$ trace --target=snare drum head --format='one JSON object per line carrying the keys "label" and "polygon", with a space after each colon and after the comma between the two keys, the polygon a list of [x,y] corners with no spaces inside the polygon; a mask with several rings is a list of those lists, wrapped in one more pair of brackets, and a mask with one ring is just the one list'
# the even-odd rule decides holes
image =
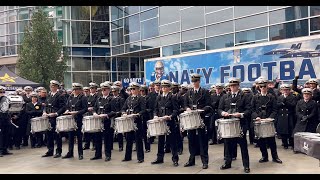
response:
{"label": "snare drum head", "polygon": [[125,120],[127,118],[123,116],[122,117],[118,117],[114,119],[117,121]]}
{"label": "snare drum head", "polygon": [[234,118],[226,119],[220,118],[222,119],[218,119],[220,123],[227,123],[236,121],[240,121],[240,119],[238,118]]}

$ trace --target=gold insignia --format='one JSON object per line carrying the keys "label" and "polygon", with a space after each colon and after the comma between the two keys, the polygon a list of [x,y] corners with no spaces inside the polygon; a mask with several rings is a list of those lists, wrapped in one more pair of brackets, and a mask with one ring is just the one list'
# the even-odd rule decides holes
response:
{"label": "gold insignia", "polygon": [[6,72],[5,74],[2,78],[1,76],[0,78],[2,81],[3,82],[11,82],[15,83],[15,80],[14,79],[18,78],[16,77],[10,77]]}
{"label": "gold insignia", "polygon": [[40,106],[35,106],[35,110],[36,108],[38,111],[39,107]]}

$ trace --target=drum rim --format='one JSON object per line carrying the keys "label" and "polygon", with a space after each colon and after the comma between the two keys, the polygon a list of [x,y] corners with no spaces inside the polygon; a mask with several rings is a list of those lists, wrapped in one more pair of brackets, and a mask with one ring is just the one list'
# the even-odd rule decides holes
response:
{"label": "drum rim", "polygon": [[240,121],[240,119],[238,118],[231,118],[227,119],[226,119],[221,118],[216,120],[219,120],[219,124],[221,122],[231,122]]}

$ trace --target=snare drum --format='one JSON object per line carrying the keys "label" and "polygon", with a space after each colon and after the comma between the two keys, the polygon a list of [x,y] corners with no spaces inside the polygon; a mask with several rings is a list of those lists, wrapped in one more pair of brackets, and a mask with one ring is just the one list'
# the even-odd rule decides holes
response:
{"label": "snare drum", "polygon": [[21,96],[11,95],[6,96],[8,97],[9,101],[9,110],[7,111],[12,112],[20,112],[22,110],[24,103],[23,97]]}
{"label": "snare drum", "polygon": [[148,136],[157,136],[164,135],[168,133],[168,130],[165,118],[163,117],[159,117],[157,118],[152,119],[148,121],[147,120],[147,124],[148,130],[147,128]]}
{"label": "snare drum", "polygon": [[83,132],[87,133],[91,133],[102,132],[103,130],[103,125],[102,118],[96,118],[93,116],[84,116],[82,121],[83,123],[82,133]]}
{"label": "snare drum", "polygon": [[127,115],[129,116],[124,116],[115,118],[115,127],[116,133],[123,133],[133,131],[135,130],[134,120],[134,116],[131,116]]}
{"label": "snare drum", "polygon": [[193,111],[187,111],[179,115],[180,121],[180,126],[182,130],[182,131],[187,130],[197,129],[198,128],[203,126],[203,122],[200,116],[200,112],[196,110],[191,110]]}
{"label": "snare drum", "polygon": [[56,118],[56,132],[66,132],[73,131],[77,129],[77,125],[75,120],[73,116],[71,115],[66,115],[64,116],[60,116]]}
{"label": "snare drum", "polygon": [[37,132],[42,132],[48,130],[50,126],[48,117],[34,117],[36,118],[32,118],[30,119],[31,125],[31,133],[33,134]]}
{"label": "snare drum", "polygon": [[271,137],[275,136],[275,134],[274,119],[261,119],[260,123],[259,121],[254,122],[254,127],[255,137],[258,138],[262,138]]}
{"label": "snare drum", "polygon": [[241,135],[240,120],[241,119],[237,118],[224,119],[223,118],[221,119],[216,120],[218,124],[218,130],[217,130],[219,138],[231,138],[240,137]]}

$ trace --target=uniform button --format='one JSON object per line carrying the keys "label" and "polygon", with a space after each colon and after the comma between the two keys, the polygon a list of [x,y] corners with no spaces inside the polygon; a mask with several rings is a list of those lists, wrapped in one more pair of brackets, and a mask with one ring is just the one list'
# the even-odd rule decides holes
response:
{"label": "uniform button", "polygon": [[287,111],[289,110],[287,109],[286,109]]}

